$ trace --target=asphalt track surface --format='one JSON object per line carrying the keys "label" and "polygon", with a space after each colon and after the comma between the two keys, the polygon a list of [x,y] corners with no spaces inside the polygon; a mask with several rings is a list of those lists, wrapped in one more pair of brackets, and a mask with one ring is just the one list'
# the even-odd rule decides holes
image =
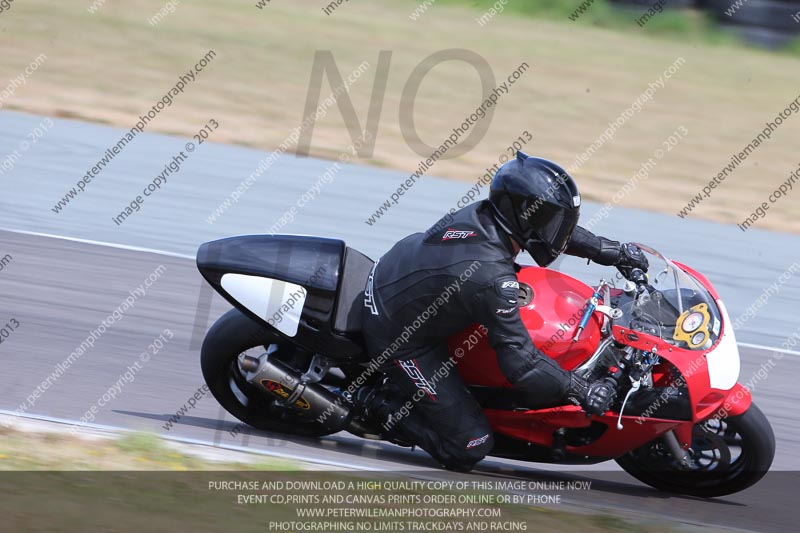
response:
{"label": "asphalt track surface", "polygon": [[[331,167],[332,162],[283,154],[212,224],[206,220],[257,167],[268,154],[257,150],[208,142],[196,147],[178,173],[167,176],[167,183],[141,206],[141,210],[117,226],[112,220],[182,150],[189,139],[146,133],[139,135],[57,215],[51,209],[122,135],[121,129],[71,120],[53,119],[54,124],[37,143],[24,150],[20,146],[44,117],[0,110],[0,161],[16,150],[20,153],[10,170],[0,167],[0,227],[164,250],[193,256],[201,242],[234,235],[268,232]],[[732,226],[615,206],[592,230],[613,239],[646,243],[706,274],[720,292],[733,318],[739,316],[800,257],[800,238],[795,235],[751,229],[745,233]],[[465,195],[485,171],[479,168],[463,181],[440,179],[430,175],[419,181],[374,225],[364,223],[409,174],[359,165],[344,165],[279,232],[337,237],[375,259],[405,235],[428,228]],[[736,333],[739,341],[778,346],[799,327],[794,302],[800,301],[800,275],[795,275]],[[576,258],[565,258],[558,267],[591,283],[614,273]],[[601,206],[583,198],[581,220],[590,221]],[[577,172],[579,182],[593,177]],[[478,196],[485,199],[488,189],[482,188]],[[536,145],[527,150],[538,155]]]}
{"label": "asphalt track surface", "polygon": [[[0,227],[118,243],[122,248],[0,230],[0,255],[13,257],[0,271],[0,324],[16,318],[20,325],[0,346],[0,410],[16,411],[36,389],[146,278],[163,265],[162,274],[101,337],[25,410],[32,414],[78,421],[101,399],[158,336],[168,328],[175,336],[98,410],[94,423],[137,429],[356,468],[396,471],[415,470],[419,475],[444,476],[425,453],[340,435],[317,440],[246,431],[232,436],[236,423],[207,394],[168,431],[164,425],[203,384],[199,366],[199,343],[207,326],[229,308],[221,298],[215,297],[205,317],[201,279],[190,256],[199,242],[226,235],[263,231],[272,223],[251,221],[269,203],[269,213],[282,212],[326,167],[323,161],[286,158],[263,178],[273,194],[248,191],[250,205],[240,203],[215,224],[204,222],[207,215],[255,166],[262,153],[238,148],[211,145],[174,178],[174,188],[165,190],[125,226],[115,227],[109,218],[163,163],[164,156],[187,141],[177,138],[145,135],[126,155],[131,161],[114,163],[97,187],[58,215],[49,210],[56,199],[81,176],[87,163],[101,153],[103,144],[119,136],[118,130],[59,120],[54,129],[4,176]],[[795,402],[800,356],[788,354],[754,389],[754,399],[772,422],[779,443],[773,472],[753,489],[711,502],[663,494],[641,485],[609,462],[592,468],[564,468],[492,459],[483,462],[475,476],[515,476],[529,480],[592,479],[592,491],[565,494],[565,501],[577,505],[667,515],[692,523],[763,531],[793,530],[800,449]],[[456,199],[469,185],[430,178],[409,202],[400,204],[378,230],[362,221],[400,180],[401,174],[350,167],[287,232],[337,235],[375,257],[395,239],[434,220],[444,206],[430,197],[433,193]],[[705,240],[705,248],[692,247],[686,262],[709,274],[727,301],[733,317],[738,315],[798,256],[797,237],[761,231],[740,236],[721,225],[690,221],[693,236]],[[746,341],[775,347],[799,326],[789,315],[800,289],[794,278],[742,330]],[[626,216],[643,222],[627,225],[612,236],[633,239],[645,228],[652,238],[645,240],[677,255],[678,238],[665,224],[686,224],[661,216],[617,208],[602,229]],[[0,129],[0,153],[5,153],[41,117],[1,112],[0,121],[15,127]],[[743,346],[741,381],[746,383],[773,352]],[[707,244],[723,240],[752,248],[742,256],[729,246]],[[366,197],[354,197],[355,187],[370,175]],[[296,177],[288,192],[279,187],[289,174]],[[136,250],[132,246],[166,250],[167,254]],[[566,266],[579,275],[583,267],[575,263]],[[593,270],[587,282],[600,276]]]}
{"label": "asphalt track surface", "polygon": [[[127,298],[132,287],[138,287],[157,269],[163,273],[140,298],[95,341],[95,345],[71,364],[54,385],[25,408],[28,412],[69,420],[87,419],[87,413],[138,360],[141,352],[168,327],[175,336],[120,387],[115,398],[106,402],[92,418],[94,423],[129,428],[327,462],[334,465],[390,471],[418,470],[421,475],[439,475],[427,454],[381,443],[371,443],[342,434],[318,440],[297,438],[248,430],[232,437],[236,422],[207,394],[170,429],[164,429],[168,421],[202,385],[197,349],[192,344],[200,278],[191,259],[1,231],[0,244],[16,258],[3,274],[3,320],[15,318],[21,325],[3,344],[0,365],[0,408],[16,410],[58,365]],[[564,494],[564,501],[580,505],[628,509],[680,517],[686,521],[760,530],[788,527],[794,517],[790,485],[799,477],[779,472],[749,491],[712,502],[666,495],[645,487],[623,473],[600,471],[605,468],[617,469],[612,462],[590,469],[572,468],[560,475],[553,468],[491,458],[479,466],[480,473],[533,480],[576,479],[593,481],[591,491]],[[789,469],[798,462],[798,430],[786,413],[794,407],[789,392],[800,371],[800,357],[786,356],[780,373],[770,377],[770,389],[755,390],[755,398],[775,427],[779,443],[775,469]],[[743,377],[753,373],[764,354],[762,350],[743,349]],[[220,298],[216,298],[210,314],[216,317],[228,307]]]}

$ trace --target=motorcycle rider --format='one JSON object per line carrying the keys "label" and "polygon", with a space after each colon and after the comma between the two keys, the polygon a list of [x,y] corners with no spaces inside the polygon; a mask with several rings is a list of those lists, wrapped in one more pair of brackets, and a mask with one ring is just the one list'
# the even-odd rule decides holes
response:
{"label": "motorcycle rider", "polygon": [[[481,323],[497,356],[499,367],[510,384],[534,405],[575,403],[591,414],[600,415],[607,411],[616,394],[613,382],[604,379],[590,384],[582,377],[563,369],[534,346],[518,310],[517,254],[524,248],[542,268],[552,263],[562,253],[582,257],[603,265],[616,266],[626,277],[634,267],[647,271],[647,259],[638,247],[599,237],[578,226],[580,196],[575,182],[564,169],[554,163],[518,152],[517,157],[501,166],[493,177],[488,200],[479,201],[444,218],[425,233],[414,233],[394,245],[374,266],[366,285],[363,332],[370,355],[389,354],[382,366],[390,392],[377,392],[361,399],[367,413],[379,420],[391,441],[419,445],[447,468],[466,472],[491,451],[494,439],[487,419],[456,371],[450,371],[447,338],[476,322]],[[411,409],[397,411],[402,402]]]}

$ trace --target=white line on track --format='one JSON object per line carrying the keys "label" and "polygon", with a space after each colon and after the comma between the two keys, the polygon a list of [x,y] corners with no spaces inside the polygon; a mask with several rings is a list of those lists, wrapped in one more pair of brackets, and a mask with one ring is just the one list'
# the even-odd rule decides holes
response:
{"label": "white line on track", "polygon": [[756,344],[738,342],[738,346],[743,347],[781,353],[796,356],[800,356],[800,352],[796,351],[779,348]]}
{"label": "white line on track", "polygon": [[[160,250],[120,244],[58,235],[14,229],[4,228],[0,228],[0,231],[28,235],[43,237],[99,246],[115,248],[125,250],[156,254],[179,258],[195,260],[195,256]],[[758,344],[744,343],[739,342],[738,346],[749,348],[782,353],[795,356],[800,356],[800,352],[767,346]]]}
{"label": "white line on track", "polygon": [[[204,440],[170,436],[159,434],[160,438],[175,442],[209,447],[250,454],[296,460],[316,464],[357,471],[386,472],[397,472],[397,468],[378,468],[344,462],[331,461],[294,453],[282,453],[256,449],[233,445],[223,445]],[[641,510],[624,503],[588,502],[567,497],[563,502],[592,512],[602,511],[611,512],[622,510],[639,517],[645,517],[654,522],[664,519],[660,513]],[[83,422],[41,415],[27,414],[18,414],[12,411],[0,409],[0,414],[19,418],[79,427],[107,433],[130,433],[136,431],[127,428]],[[499,471],[483,471],[476,469],[469,475],[485,477],[487,480],[500,479],[527,481],[529,478],[511,466],[501,465]],[[407,477],[426,481],[440,481],[439,469],[429,469],[414,471],[402,469]],[[681,523],[695,527],[718,528],[716,524],[689,519],[674,518],[675,523]],[[569,471],[561,471],[560,474],[569,477],[573,474]],[[726,526],[725,531],[745,531]],[[515,494],[526,494],[526,491],[504,491]],[[581,479],[586,478],[587,472],[580,472]]]}
{"label": "white line on track", "polygon": [[[371,471],[390,471],[384,468],[369,467],[353,463],[327,460],[295,453],[283,453],[260,449],[227,444],[216,444],[211,441],[158,434],[159,438],[170,441],[188,444],[205,446],[232,451],[288,459],[293,459],[305,462],[352,470]],[[19,418],[72,426],[103,432],[114,433],[131,433],[135,430],[114,426],[103,425],[72,420],[33,414],[20,414],[0,408],[0,414],[15,418]]]}
{"label": "white line on track", "polygon": [[114,248],[131,251],[135,251],[195,260],[195,256],[186,254],[182,254],[160,250],[128,245],[71,237],[21,230],[4,228],[0,228],[0,231],[28,235],[43,237],[87,244]]}

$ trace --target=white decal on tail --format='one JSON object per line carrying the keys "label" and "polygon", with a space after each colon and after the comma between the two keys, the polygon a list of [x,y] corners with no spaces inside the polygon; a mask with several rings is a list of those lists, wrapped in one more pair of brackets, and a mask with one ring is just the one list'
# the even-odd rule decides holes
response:
{"label": "white decal on tail", "polygon": [[296,335],[307,292],[305,288],[299,285],[269,278],[241,274],[227,273],[222,276],[221,283],[223,289],[246,308],[281,332],[292,337]]}

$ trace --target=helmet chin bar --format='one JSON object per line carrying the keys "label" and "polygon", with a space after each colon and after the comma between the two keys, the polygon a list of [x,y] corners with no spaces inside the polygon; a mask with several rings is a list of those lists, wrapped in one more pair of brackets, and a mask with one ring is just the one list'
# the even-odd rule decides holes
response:
{"label": "helmet chin bar", "polygon": [[509,235],[518,245],[522,249],[528,252],[537,264],[541,267],[546,267],[556,260],[560,254],[552,251],[538,238],[532,230],[529,232],[529,236],[523,236],[510,229],[508,222],[492,203],[492,208],[495,220],[499,227]]}
{"label": "helmet chin bar", "polygon": [[530,238],[525,241],[524,248],[527,251],[540,267],[546,267],[556,260],[560,254],[554,253],[540,240],[535,238]]}

